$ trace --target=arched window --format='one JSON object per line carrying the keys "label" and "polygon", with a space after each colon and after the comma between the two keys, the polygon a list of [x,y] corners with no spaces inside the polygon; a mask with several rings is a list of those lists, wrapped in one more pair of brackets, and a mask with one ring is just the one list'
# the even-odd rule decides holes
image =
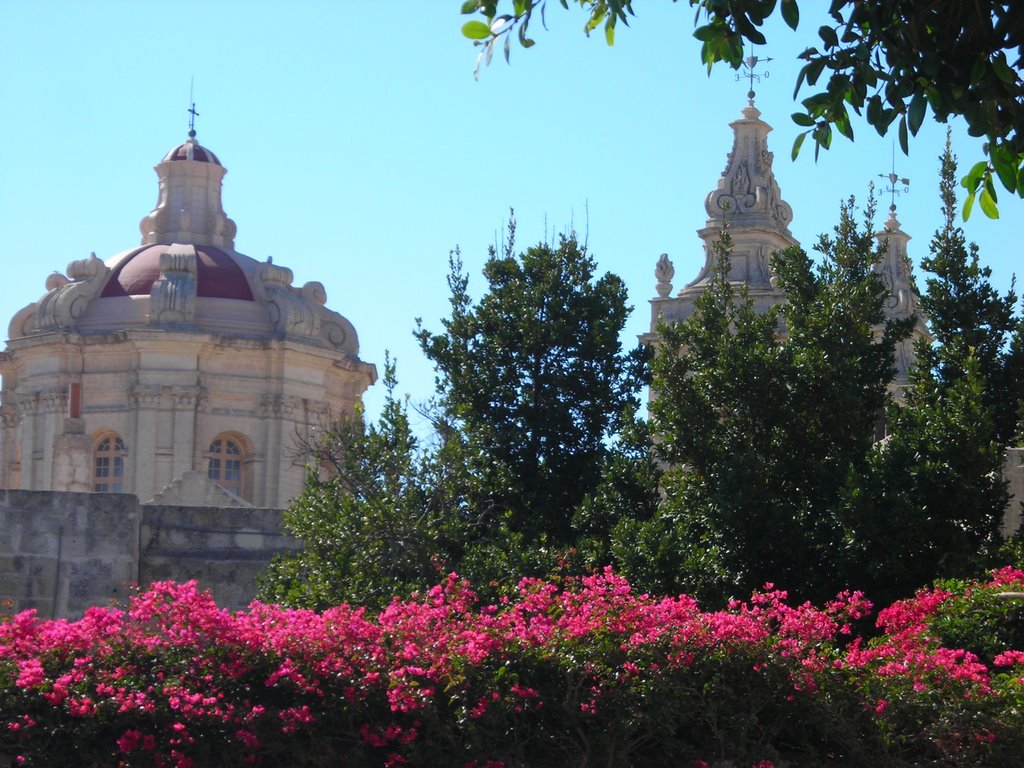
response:
{"label": "arched window", "polygon": [[210,445],[208,453],[208,477],[224,488],[237,496],[242,497],[243,483],[243,451],[238,441],[226,436],[217,436]]}
{"label": "arched window", "polygon": [[121,437],[115,434],[110,434],[102,437],[97,443],[94,452],[94,491],[105,493],[120,493],[124,490],[123,486],[125,475],[125,465],[127,454],[126,446]]}

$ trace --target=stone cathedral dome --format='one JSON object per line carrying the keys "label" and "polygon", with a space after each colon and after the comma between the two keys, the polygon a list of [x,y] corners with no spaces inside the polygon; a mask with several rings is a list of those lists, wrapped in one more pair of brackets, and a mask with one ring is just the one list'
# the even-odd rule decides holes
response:
{"label": "stone cathedral dome", "polygon": [[[186,140],[169,151],[155,167],[158,179],[157,205],[140,222],[141,242],[103,261],[94,254],[48,276],[45,294],[10,320],[8,349],[0,355],[3,383],[0,487],[40,490],[117,490],[135,493],[145,500],[184,477],[204,474],[239,502],[280,507],[300,491],[305,469],[286,453],[298,437],[352,411],[361,394],[376,379],[375,368],[359,359],[357,331],[344,316],[326,307],[326,288],[316,280],[296,287],[291,269],[251,258],[235,250],[236,223],[224,212],[220,195],[226,170],[214,152],[200,145],[191,129]],[[102,462],[119,468],[119,482],[99,482]],[[219,470],[230,463],[230,477]]]}
{"label": "stone cathedral dome", "polygon": [[213,152],[197,143],[193,131],[185,142],[169,151],[156,167],[159,183],[157,205],[140,223],[142,243],[101,262],[97,257],[70,262],[66,275],[56,273],[48,279],[48,295],[16,315],[9,329],[10,339],[56,330],[93,334],[142,327],[207,329],[223,336],[298,338],[354,356],[359,352],[356,331],[344,317],[325,308],[326,291],[319,281],[294,287],[292,270],[248,257],[234,250],[235,223],[225,214],[221,202],[221,184],[226,171]]}

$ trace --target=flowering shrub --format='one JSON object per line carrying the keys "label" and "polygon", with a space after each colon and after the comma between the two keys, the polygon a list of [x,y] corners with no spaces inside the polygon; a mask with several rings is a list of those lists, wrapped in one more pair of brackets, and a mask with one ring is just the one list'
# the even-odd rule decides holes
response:
{"label": "flowering shrub", "polygon": [[1018,599],[1005,599],[1000,593],[1021,592],[1024,584],[1024,571],[1009,566],[993,572],[991,580],[984,584],[955,580],[940,582],[939,586],[953,598],[943,602],[927,624],[944,646],[969,650],[987,664],[992,664],[998,655],[1005,651],[1024,648],[1024,602]]}
{"label": "flowering shrub", "polygon": [[221,610],[194,584],[157,583],[131,601],[127,609],[91,608],[80,621],[40,621],[29,611],[0,624],[0,754],[21,765],[112,766],[452,766],[459,768],[516,768],[520,766],[722,766],[762,768],[833,765],[1020,765],[1024,749],[1021,723],[1024,649],[1005,649],[989,668],[969,652],[941,646],[927,625],[950,597],[945,591],[925,592],[878,614],[884,634],[868,644],[850,638],[850,625],[872,610],[860,593],[843,594],[823,608],[788,605],[785,593],[770,587],[719,612],[703,612],[691,597],[659,598],[633,594],[626,580],[608,572],[558,583],[526,579],[514,597],[482,606],[469,586],[454,575],[422,596],[392,603],[376,617],[346,605],[318,613],[255,603],[242,613]]}

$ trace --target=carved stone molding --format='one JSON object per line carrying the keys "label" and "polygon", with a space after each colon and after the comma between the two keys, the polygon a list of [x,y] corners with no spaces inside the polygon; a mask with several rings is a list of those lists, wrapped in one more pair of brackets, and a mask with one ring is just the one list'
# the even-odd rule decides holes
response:
{"label": "carved stone molding", "polygon": [[172,387],[170,393],[174,400],[176,410],[193,410],[202,405],[206,399],[206,392],[205,388],[198,386],[190,387]]}
{"label": "carved stone molding", "polygon": [[[292,270],[277,266],[268,261],[259,266],[257,273],[262,283],[268,299],[267,309],[270,321],[273,323],[276,335],[283,337],[296,335],[310,337],[317,335],[319,328],[319,304],[312,301],[298,289],[292,287],[293,275]],[[306,293],[316,294],[315,290],[311,290]]]}
{"label": "carved stone molding", "polygon": [[195,306],[197,287],[197,254],[193,245],[174,244],[160,256],[160,264],[161,276],[152,286],[150,294],[150,313],[149,322],[153,325],[188,325],[193,323],[195,316]]}
{"label": "carved stone molding", "polygon": [[19,418],[34,415],[37,411],[37,402],[35,397],[30,395],[26,397],[20,397],[13,405],[19,415]]}
{"label": "carved stone molding", "polygon": [[91,300],[97,295],[109,270],[103,262],[93,253],[89,258],[71,262],[68,266],[67,277],[58,274],[52,275],[46,281],[48,292],[38,303],[34,326],[27,329],[40,331],[72,329],[78,318],[82,316]]}
{"label": "carved stone molding", "polygon": [[128,393],[129,401],[133,407],[146,408],[158,408],[162,395],[162,387],[153,386],[149,387],[138,386],[134,388]]}
{"label": "carved stone molding", "polygon": [[260,418],[266,418],[270,417],[279,418],[293,418],[297,410],[301,411],[303,404],[301,398],[276,394],[266,394],[262,399],[259,408]]}
{"label": "carved stone molding", "polygon": [[61,413],[66,411],[68,406],[68,396],[66,391],[62,390],[57,390],[39,393],[39,410],[45,413]]}
{"label": "carved stone molding", "polygon": [[751,103],[743,111],[744,118],[731,124],[735,133],[733,149],[727,156],[727,165],[715,189],[706,197],[705,208],[710,218],[709,224],[713,221],[729,220],[747,215],[764,217],[788,236],[788,225],[792,219],[792,209],[781,197],[781,192],[772,172],[773,154],[767,149],[767,135],[772,128],[759,119],[761,114]]}
{"label": "carved stone molding", "polygon": [[16,406],[10,405],[0,406],[0,425],[6,429],[12,429],[17,427],[20,422],[22,417]]}

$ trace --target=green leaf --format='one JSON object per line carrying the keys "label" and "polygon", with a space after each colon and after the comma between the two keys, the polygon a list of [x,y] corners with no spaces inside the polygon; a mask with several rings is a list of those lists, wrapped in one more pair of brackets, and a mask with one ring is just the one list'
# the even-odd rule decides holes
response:
{"label": "green leaf", "polygon": [[1017,191],[1018,171],[1016,166],[1013,162],[1007,163],[998,162],[994,164],[994,168],[1000,180],[1005,188],[1012,193]]}
{"label": "green leaf", "polygon": [[596,6],[584,27],[584,31],[587,36],[593,30],[603,21],[606,15],[607,11],[600,6]]}
{"label": "green leaf", "polygon": [[743,60],[744,45],[742,36],[735,34],[726,35],[725,42],[725,53],[722,58],[734,68],[739,68]]}
{"label": "green leaf", "polygon": [[819,36],[825,44],[826,49],[830,49],[838,46],[839,41],[836,31],[831,27],[824,25],[819,28]]}
{"label": "green leaf", "polygon": [[998,219],[999,215],[996,202],[988,187],[981,191],[979,202],[982,210],[989,219]]}
{"label": "green leaf", "polygon": [[820,58],[808,63],[805,68],[807,74],[806,77],[808,84],[814,85],[823,71],[827,62],[826,58]]}
{"label": "green leaf", "polygon": [[993,69],[997,77],[1003,82],[1011,85],[1015,83],[1017,78],[1016,74],[1012,68],[1010,68],[1006,61],[1004,52],[999,51],[992,60]]}
{"label": "green leaf", "polygon": [[923,92],[916,93],[911,101],[908,113],[909,130],[911,134],[916,135],[923,121],[927,104],[927,98]]}
{"label": "green leaf", "polygon": [[466,0],[461,7],[461,14],[468,14],[473,13],[479,9],[481,4],[481,0]]}
{"label": "green leaf", "polygon": [[796,30],[799,23],[799,9],[796,0],[782,0],[781,11],[784,21],[791,29]]}
{"label": "green leaf", "polygon": [[697,28],[694,30],[693,35],[696,39],[707,42],[721,35],[724,31],[722,27],[714,24],[708,24]]}
{"label": "green leaf", "polygon": [[882,109],[880,96],[877,93],[868,99],[867,103],[866,118],[868,123],[878,129],[882,121]]}
{"label": "green leaf", "polygon": [[981,83],[985,76],[988,70],[987,62],[985,58],[980,56],[976,58],[971,66],[970,73],[970,82],[975,85]]}
{"label": "green leaf", "polygon": [[909,154],[909,143],[907,127],[907,120],[905,115],[900,120],[898,133],[900,146],[904,154]]}
{"label": "green leaf", "polygon": [[520,25],[518,30],[519,42],[523,48],[531,48],[536,42],[532,39],[527,37],[527,31],[528,27],[525,22]]}
{"label": "green leaf", "polygon": [[793,113],[792,118],[793,122],[798,125],[804,127],[813,127],[816,122],[813,117],[805,113]]}
{"label": "green leaf", "polygon": [[755,45],[763,46],[767,44],[767,40],[761,32],[755,28],[752,27],[743,35]]}
{"label": "green leaf", "polygon": [[809,65],[805,65],[805,66],[801,68],[798,74],[796,85],[794,89],[793,95],[793,99],[796,99],[799,93],[801,87],[806,77],[807,71]]}
{"label": "green leaf", "polygon": [[990,155],[993,167],[1004,187],[1011,192],[1016,192],[1017,185],[1019,159],[1006,144],[997,144],[990,147]]}
{"label": "green leaf", "polygon": [[791,154],[791,159],[794,160],[796,159],[800,151],[802,145],[807,136],[807,131],[798,135],[794,142]]}
{"label": "green leaf", "polygon": [[465,23],[462,27],[462,34],[467,38],[474,40],[484,40],[491,37],[491,31],[489,26],[484,22],[477,20],[472,20]]}
{"label": "green leaf", "polygon": [[983,184],[984,188],[992,198],[994,203],[997,199],[997,196],[992,177],[991,171],[987,171],[983,178]]}
{"label": "green leaf", "polygon": [[850,122],[849,116],[845,109],[843,109],[840,115],[834,120],[834,124],[837,130],[845,137],[852,141],[854,137],[852,126]]}
{"label": "green leaf", "polygon": [[969,219],[973,206],[975,199],[975,193],[972,193],[967,196],[964,203],[963,212],[963,218],[965,222]]}
{"label": "green leaf", "polygon": [[606,41],[608,46],[613,46],[614,42],[615,28],[614,24],[615,16],[611,16],[605,26],[605,33]]}
{"label": "green leaf", "polygon": [[980,161],[974,165],[963,179],[961,183],[963,187],[973,194],[976,191],[988,169],[988,163],[985,161]]}

